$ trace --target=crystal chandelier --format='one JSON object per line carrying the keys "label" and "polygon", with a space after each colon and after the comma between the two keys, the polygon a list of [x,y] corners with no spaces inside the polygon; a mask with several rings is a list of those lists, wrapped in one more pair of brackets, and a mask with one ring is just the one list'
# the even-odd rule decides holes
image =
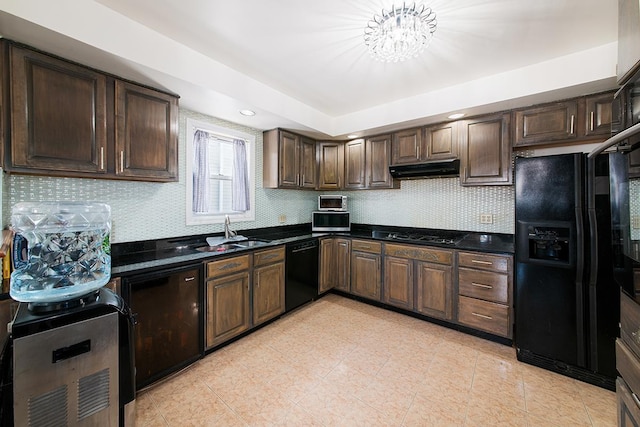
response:
{"label": "crystal chandelier", "polygon": [[435,12],[429,7],[414,4],[409,7],[404,2],[400,8],[393,5],[389,11],[383,9],[380,15],[374,15],[365,29],[364,39],[370,53],[374,59],[385,62],[398,62],[419,55],[430,42],[437,25]]}

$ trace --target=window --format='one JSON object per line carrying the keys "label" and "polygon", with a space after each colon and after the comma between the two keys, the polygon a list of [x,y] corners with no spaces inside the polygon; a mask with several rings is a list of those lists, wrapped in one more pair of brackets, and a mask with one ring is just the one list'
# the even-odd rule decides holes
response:
{"label": "window", "polygon": [[186,180],[187,184],[186,217],[186,225],[210,224],[223,222],[225,215],[229,215],[234,221],[249,221],[255,219],[255,179],[254,175],[255,137],[249,134],[190,119],[187,119],[186,141],[187,146]]}

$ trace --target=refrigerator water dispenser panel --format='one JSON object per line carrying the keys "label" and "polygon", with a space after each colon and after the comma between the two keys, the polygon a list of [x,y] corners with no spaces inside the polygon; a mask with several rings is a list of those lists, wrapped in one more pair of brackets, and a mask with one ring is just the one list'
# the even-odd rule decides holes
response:
{"label": "refrigerator water dispenser panel", "polygon": [[570,246],[569,242],[570,238],[570,228],[552,227],[543,227],[529,226],[528,234],[529,238],[529,258],[532,259],[558,261],[568,263],[570,262],[569,250]]}

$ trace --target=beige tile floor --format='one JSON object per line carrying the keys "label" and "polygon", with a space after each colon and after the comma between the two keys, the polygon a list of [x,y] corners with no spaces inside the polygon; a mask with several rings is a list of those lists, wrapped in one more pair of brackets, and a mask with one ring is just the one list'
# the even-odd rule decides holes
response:
{"label": "beige tile floor", "polygon": [[615,393],[519,362],[511,348],[406,316],[333,295],[329,295],[207,356],[176,376],[139,394],[137,401],[137,426],[456,426],[616,426]]}

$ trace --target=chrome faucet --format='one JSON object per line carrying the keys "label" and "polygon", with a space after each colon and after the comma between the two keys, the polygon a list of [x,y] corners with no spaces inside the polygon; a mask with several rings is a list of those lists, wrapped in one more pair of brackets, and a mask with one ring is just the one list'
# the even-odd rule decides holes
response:
{"label": "chrome faucet", "polygon": [[229,215],[225,215],[224,229],[225,233],[225,239],[229,239],[235,236],[236,236],[236,232],[233,231],[229,229],[230,223],[230,219]]}

